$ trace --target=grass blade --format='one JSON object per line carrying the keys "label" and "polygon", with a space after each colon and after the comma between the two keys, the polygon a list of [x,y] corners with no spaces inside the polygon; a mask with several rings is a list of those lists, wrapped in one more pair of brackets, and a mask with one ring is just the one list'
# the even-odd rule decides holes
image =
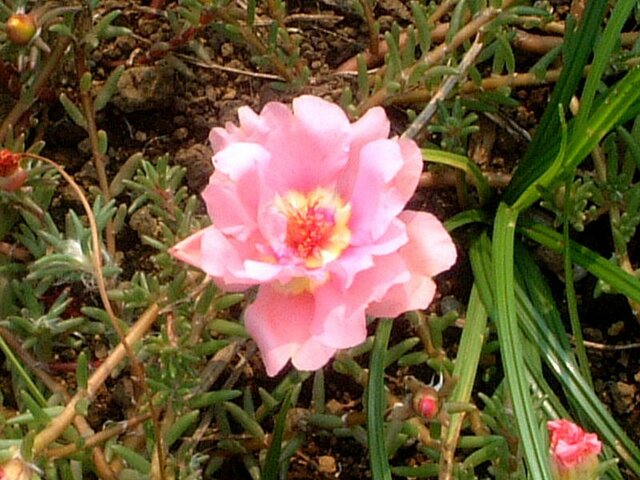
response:
{"label": "grass blade", "polygon": [[549,470],[547,449],[542,437],[532,402],[525,362],[523,357],[524,351],[523,344],[517,321],[514,285],[514,241],[517,213],[502,202],[498,209],[494,229],[493,257],[496,292],[495,299],[495,317],[505,373],[513,403],[514,414],[519,428],[525,458],[532,479],[551,480],[551,474]]}
{"label": "grass blade", "polygon": [[[476,287],[474,287],[470,295],[465,324],[460,341],[458,350],[459,354],[454,365],[453,377],[459,379],[448,401],[465,403],[469,402],[476,375],[481,352],[485,339],[485,332],[487,324],[487,313],[481,301]],[[440,460],[440,471],[452,472],[455,451],[463,421],[465,417],[465,413],[455,413],[451,415],[445,441],[441,444],[444,446]]]}
{"label": "grass blade", "polygon": [[379,319],[370,362],[370,367],[366,401],[367,411],[367,428],[371,470],[374,480],[391,480],[391,473],[385,446],[384,431],[384,413],[386,406],[386,402],[384,378],[384,364],[387,346],[392,328],[393,319]]}
{"label": "grass blade", "polygon": [[[581,24],[574,34],[569,25],[567,29],[564,56],[564,66],[558,82],[553,92],[533,139],[528,148],[504,195],[504,200],[510,204],[516,201],[525,190],[531,185],[546,171],[553,161],[558,151],[560,126],[557,110],[557,105],[568,105],[582,77],[582,73],[586,64],[601,25],[607,2],[587,2]],[[550,144],[556,148],[549,148]]]}
{"label": "grass blade", "polygon": [[[640,303],[640,284],[637,278],[623,270],[598,254],[574,241],[570,241],[571,255],[573,261],[612,287],[616,291],[629,297],[635,301]],[[519,227],[519,231],[531,239],[559,253],[563,252],[563,244],[562,236],[547,226],[525,223]]]}

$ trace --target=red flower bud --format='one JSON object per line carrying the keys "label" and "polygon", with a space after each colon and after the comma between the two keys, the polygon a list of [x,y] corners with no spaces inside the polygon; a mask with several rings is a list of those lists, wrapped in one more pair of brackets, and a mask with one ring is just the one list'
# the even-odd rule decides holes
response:
{"label": "red flower bud", "polygon": [[21,155],[14,153],[7,149],[0,149],[0,190],[10,191],[11,192],[19,189],[23,184],[27,178],[27,174],[20,165]]}
{"label": "red flower bud", "polygon": [[19,45],[26,45],[34,36],[37,30],[37,25],[32,15],[22,13],[18,13],[9,17],[5,25],[5,29],[7,36],[12,43]]}
{"label": "red flower bud", "polygon": [[431,387],[425,387],[418,391],[413,398],[413,408],[416,413],[428,420],[433,420],[438,414],[440,407],[438,391]]}

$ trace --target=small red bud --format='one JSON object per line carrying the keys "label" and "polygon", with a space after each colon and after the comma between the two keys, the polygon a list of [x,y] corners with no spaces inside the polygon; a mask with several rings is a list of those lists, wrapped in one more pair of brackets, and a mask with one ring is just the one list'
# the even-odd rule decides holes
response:
{"label": "small red bud", "polygon": [[415,412],[427,420],[433,420],[437,415],[440,410],[438,392],[434,389],[430,387],[427,387],[417,391],[413,398],[413,407]]}
{"label": "small red bud", "polygon": [[8,39],[16,45],[26,45],[34,36],[37,30],[37,25],[32,15],[22,13],[18,13],[9,17],[5,25],[5,29]]}
{"label": "small red bud", "polygon": [[0,190],[3,190],[12,192],[19,189],[23,184],[27,177],[27,172],[23,170],[20,164],[21,155],[14,153],[7,149],[0,149]]}

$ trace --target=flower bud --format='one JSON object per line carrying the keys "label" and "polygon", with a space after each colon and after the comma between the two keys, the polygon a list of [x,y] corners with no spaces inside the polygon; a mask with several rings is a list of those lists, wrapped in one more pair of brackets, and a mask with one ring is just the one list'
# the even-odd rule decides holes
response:
{"label": "flower bud", "polygon": [[598,466],[598,456],[602,449],[602,445],[596,434],[586,432],[577,425],[568,420],[560,419],[547,422],[547,428],[551,434],[550,445],[551,466],[555,480],[587,480],[595,478]]}
{"label": "flower bud", "polygon": [[428,420],[433,420],[438,415],[440,407],[440,403],[437,390],[431,387],[424,387],[415,393],[412,404],[415,412],[419,415]]}
{"label": "flower bud", "polygon": [[18,455],[4,464],[0,466],[0,480],[30,480],[33,476],[33,468]]}
{"label": "flower bud", "polygon": [[20,165],[20,154],[14,153],[7,149],[0,149],[0,190],[12,192],[19,189],[24,183],[27,177],[27,174]]}
{"label": "flower bud", "polygon": [[37,25],[32,15],[21,13],[16,13],[9,17],[5,25],[5,29],[8,39],[15,44],[20,45],[26,45],[34,36],[37,30]]}

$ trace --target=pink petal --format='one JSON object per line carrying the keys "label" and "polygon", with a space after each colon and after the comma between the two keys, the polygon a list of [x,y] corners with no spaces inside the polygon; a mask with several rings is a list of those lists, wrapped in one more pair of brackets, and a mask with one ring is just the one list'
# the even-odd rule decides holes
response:
{"label": "pink petal", "polygon": [[351,152],[359,158],[360,149],[367,143],[380,139],[387,139],[390,131],[390,123],[383,108],[381,107],[375,107],[370,109],[358,120],[352,124],[351,147]]}
{"label": "pink petal", "polygon": [[335,348],[346,348],[354,346],[365,340],[366,336],[366,321],[364,313],[368,305],[373,301],[379,300],[393,286],[409,280],[409,274],[400,256],[396,254],[373,258],[376,264],[371,268],[361,272],[355,277],[352,285],[346,290],[340,289],[335,282],[329,282],[319,287],[313,292],[316,300],[316,309],[311,331],[323,344]]}
{"label": "pink petal", "polygon": [[277,128],[280,121],[288,122],[292,116],[290,109],[286,105],[275,102],[270,102],[264,107],[260,115],[256,114],[250,107],[245,106],[238,108],[239,127],[229,121],[224,128],[217,127],[211,130],[209,137],[214,152],[218,152],[230,145],[237,142],[243,142],[262,143],[267,136],[271,128]]}
{"label": "pink petal", "polygon": [[226,285],[233,286],[233,290],[241,290],[252,285],[278,280],[284,283],[288,282],[297,271],[291,271],[284,265],[260,260],[260,254],[255,250],[256,244],[255,238],[245,242],[235,240],[225,235],[214,226],[209,226],[180,242],[169,250],[174,257],[199,268],[216,279],[216,282],[227,289]]}
{"label": "pink petal", "polygon": [[394,138],[393,140],[398,141],[404,162],[404,166],[399,173],[394,179],[393,186],[407,197],[407,202],[413,195],[418,185],[423,168],[423,160],[421,152],[416,143],[412,140],[404,138]]}
{"label": "pink petal", "polygon": [[330,186],[334,184],[341,170],[348,160],[350,125],[344,112],[335,105],[318,98],[309,96],[303,96],[294,100],[294,119],[286,123],[282,122],[277,129],[272,129],[264,144],[273,157],[264,181],[280,194],[293,190],[307,192],[316,188]]}
{"label": "pink petal", "polygon": [[352,197],[352,190],[360,168],[360,153],[362,148],[367,144],[376,140],[387,139],[389,135],[390,127],[390,123],[383,108],[381,107],[375,107],[368,110],[363,117],[351,125],[351,138],[349,154],[349,162],[345,167],[338,180],[338,188],[346,199]]}
{"label": "pink petal", "polygon": [[[255,301],[245,310],[245,325],[249,334],[254,338],[260,350],[269,376],[274,376],[284,367],[289,360],[309,338],[309,325],[313,316],[314,306],[313,296],[309,294],[289,295],[277,291],[268,285],[262,285],[259,290]],[[307,355],[303,352],[299,362],[303,365],[313,357],[314,353],[312,349]]]}
{"label": "pink petal", "polygon": [[351,246],[337,259],[326,267],[332,274],[335,280],[338,281],[343,289],[351,288],[350,287],[356,274],[373,266],[374,264],[373,256],[381,256],[396,252],[408,241],[405,224],[398,219],[394,219],[385,233],[375,243],[362,246]]}
{"label": "pink petal", "polygon": [[202,256],[201,241],[206,229],[204,229],[197,232],[183,240],[169,249],[169,253],[176,258],[193,266],[201,268],[202,262]]}
{"label": "pink petal", "polygon": [[331,359],[337,350],[326,345],[314,337],[310,337],[307,341],[302,344],[299,349],[294,352],[292,356],[292,363],[298,370],[307,371],[312,371],[317,370],[325,366]]}
{"label": "pink petal", "polygon": [[270,156],[266,150],[257,144],[241,143],[234,143],[214,156],[213,161],[216,169],[202,195],[214,224],[226,234],[236,235],[240,240],[246,240],[257,226],[256,222],[262,184],[260,177],[260,171],[267,167]]}
{"label": "pink petal", "polygon": [[425,309],[431,304],[436,292],[436,285],[432,279],[428,277],[419,275],[412,275],[408,281],[400,285],[393,286],[380,301],[371,303],[366,312],[369,316],[394,318],[407,311]]}
{"label": "pink petal", "polygon": [[352,245],[359,245],[369,244],[381,236],[386,230],[393,219],[400,213],[414,192],[395,189],[393,182],[394,178],[402,169],[406,168],[399,144],[392,140],[378,140],[369,143],[362,148],[360,155],[360,167],[353,188],[350,200],[352,208],[352,214],[350,225],[352,232]]}
{"label": "pink petal", "polygon": [[400,214],[399,218],[406,222],[409,241],[399,250],[399,254],[403,259],[411,275],[410,280],[389,290],[383,299],[369,306],[366,313],[373,316],[395,317],[406,311],[421,309],[426,309],[432,301],[436,292],[436,286],[431,277],[448,269],[455,263],[457,255],[456,250],[451,238],[437,218],[426,212],[405,211]]}
{"label": "pink petal", "polygon": [[406,223],[409,242],[399,251],[412,272],[428,276],[434,276],[448,269],[455,264],[457,257],[456,247],[447,231],[439,220],[431,214],[425,212],[405,211],[398,215],[400,219]]}

